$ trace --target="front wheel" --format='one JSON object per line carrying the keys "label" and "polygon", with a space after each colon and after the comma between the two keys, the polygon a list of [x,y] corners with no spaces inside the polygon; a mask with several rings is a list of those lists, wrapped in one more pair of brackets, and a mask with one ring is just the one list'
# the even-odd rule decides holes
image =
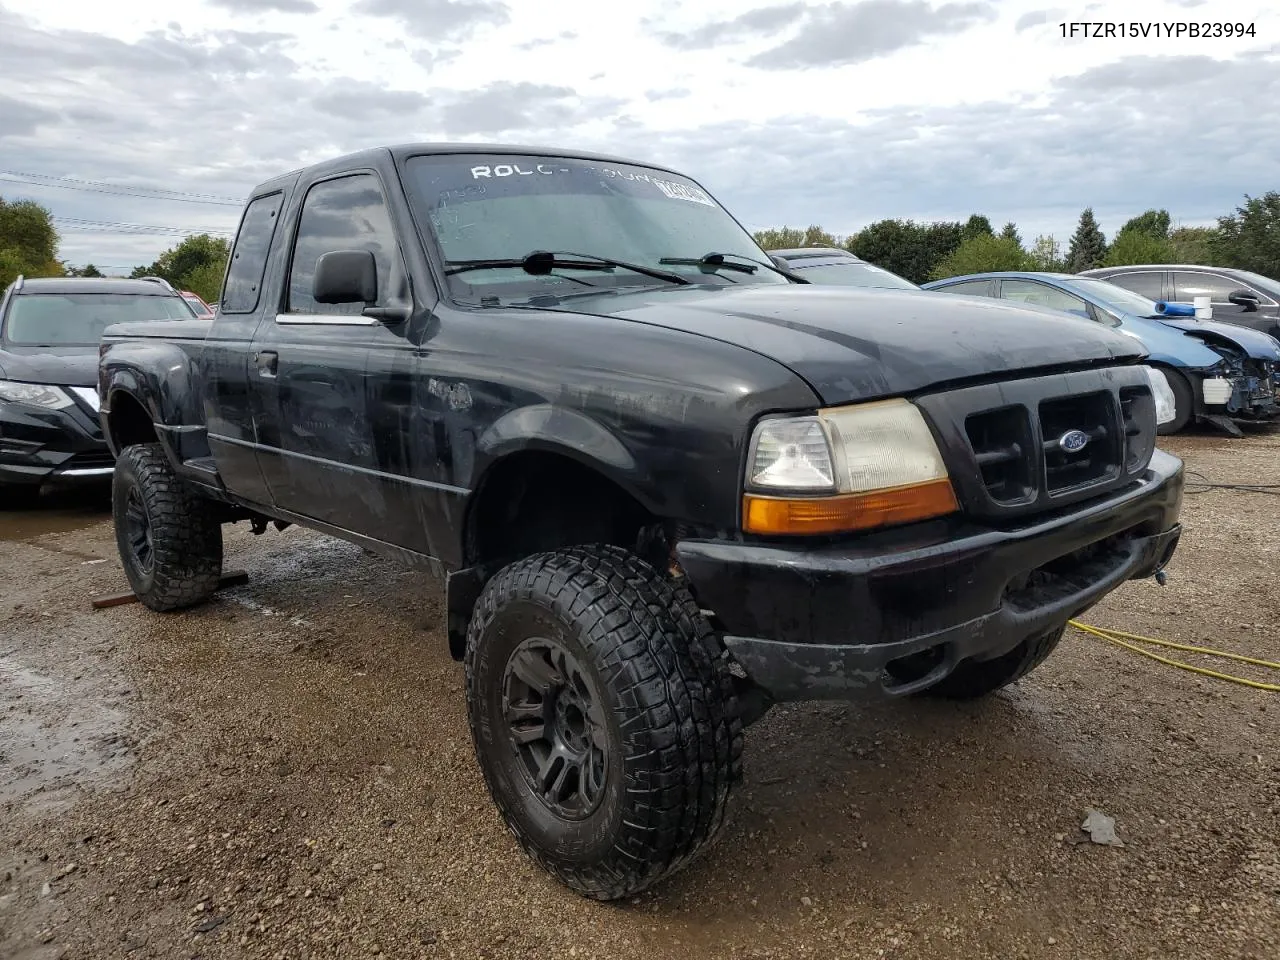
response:
{"label": "front wheel", "polygon": [[1059,644],[1065,632],[1065,626],[1044,634],[1029,637],[1000,657],[985,661],[966,660],[960,663],[955,670],[939,683],[923,691],[924,695],[943,699],[968,700],[984,697],[1024,677],[1044,662]]}
{"label": "front wheel", "polygon": [[1192,419],[1194,408],[1194,393],[1189,380],[1183,373],[1167,368],[1161,368],[1172,391],[1175,402],[1175,415],[1172,421],[1158,426],[1157,435],[1171,435],[1181,432]]}
{"label": "front wheel", "polygon": [[532,556],[501,569],[483,589],[469,627],[465,660],[469,720],[479,766],[502,817],[527,854],[565,885],[585,896],[606,901],[637,893],[689,863],[717,833],[724,822],[730,792],[741,776],[742,731],[727,659],[691,597],[637,557],[615,546],[583,546]]}
{"label": "front wheel", "polygon": [[159,443],[126,446],[116,461],[112,484],[112,511],[118,549],[130,587],[141,602],[154,611],[165,612],[195,605],[209,598],[219,586],[223,555],[222,527],[210,503],[194,493],[175,471]]}

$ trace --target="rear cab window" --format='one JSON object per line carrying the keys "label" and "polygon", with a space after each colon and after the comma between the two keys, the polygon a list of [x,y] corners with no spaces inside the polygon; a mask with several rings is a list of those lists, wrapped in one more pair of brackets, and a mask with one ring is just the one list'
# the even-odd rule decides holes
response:
{"label": "rear cab window", "polygon": [[237,235],[225,281],[221,309],[222,313],[239,314],[254,312],[258,306],[267,260],[283,200],[283,193],[278,192],[252,199],[247,206]]}

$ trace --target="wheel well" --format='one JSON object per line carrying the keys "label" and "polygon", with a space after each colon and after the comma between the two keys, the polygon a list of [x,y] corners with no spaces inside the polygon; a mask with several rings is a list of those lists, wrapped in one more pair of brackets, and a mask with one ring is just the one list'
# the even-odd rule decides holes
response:
{"label": "wheel well", "polygon": [[111,398],[111,405],[108,421],[108,426],[111,439],[118,451],[130,445],[154,442],[158,439],[152,419],[140,402],[129,394],[116,392]]}
{"label": "wheel well", "polygon": [[526,451],[508,456],[491,468],[470,500],[465,527],[464,552],[466,568],[449,579],[447,597],[449,650],[455,659],[463,658],[466,631],[474,604],[487,580],[501,566],[536,553],[587,543],[610,543],[637,551],[647,560],[661,566],[669,556],[668,542],[660,522],[628,492],[603,474],[567,456],[543,451]]}
{"label": "wheel well", "polygon": [[640,530],[654,521],[652,515],[630,494],[603,474],[566,456],[548,452],[530,451],[510,455],[490,469],[472,498],[468,512],[464,550],[468,565],[488,565],[509,562],[534,553],[590,542],[606,542],[634,549]]}

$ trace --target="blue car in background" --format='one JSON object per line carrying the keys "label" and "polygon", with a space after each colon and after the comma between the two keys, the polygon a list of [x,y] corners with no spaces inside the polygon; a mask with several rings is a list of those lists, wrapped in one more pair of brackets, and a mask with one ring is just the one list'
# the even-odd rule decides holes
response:
{"label": "blue car in background", "polygon": [[1199,419],[1216,425],[1235,436],[1242,435],[1238,422],[1269,422],[1280,417],[1280,341],[1264,333],[1236,325],[1197,320],[1190,305],[1159,303],[1103,280],[1075,275],[1038,272],[994,272],[949,278],[924,284],[923,290],[1010,300],[1056,310],[1111,327],[1140,341],[1149,353],[1149,363],[1164,372],[1175,397],[1175,417],[1159,429],[1162,434],[1175,433]]}

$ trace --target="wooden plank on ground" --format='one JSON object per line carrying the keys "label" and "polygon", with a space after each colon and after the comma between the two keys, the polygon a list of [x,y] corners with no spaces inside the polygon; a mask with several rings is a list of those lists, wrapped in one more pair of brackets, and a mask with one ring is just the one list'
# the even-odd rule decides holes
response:
{"label": "wooden plank on ground", "polygon": [[[91,601],[93,609],[104,609],[135,602],[139,599],[131,590],[125,592],[101,596]],[[247,572],[242,570],[234,570],[223,573],[220,579],[218,587],[219,590],[248,583],[249,579]]]}

